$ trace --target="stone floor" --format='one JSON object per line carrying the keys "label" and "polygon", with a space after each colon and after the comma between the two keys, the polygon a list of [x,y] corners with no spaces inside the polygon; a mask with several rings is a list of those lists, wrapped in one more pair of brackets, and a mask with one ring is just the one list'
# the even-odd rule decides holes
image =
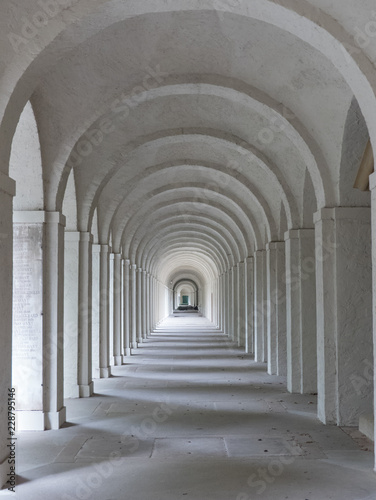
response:
{"label": "stone floor", "polygon": [[127,365],[115,369],[112,379],[95,381],[95,397],[88,400],[70,400],[66,401],[69,423],[59,431],[20,434],[18,442],[18,484],[15,495],[3,490],[0,496],[28,500],[251,500],[257,499],[280,500],[376,500],[376,476],[373,472],[373,455],[370,442],[347,429],[323,426],[316,418],[316,397],[286,394],[284,378],[267,376],[265,365],[256,363],[232,344],[205,319],[191,316],[168,319],[151,338],[140,347]]}

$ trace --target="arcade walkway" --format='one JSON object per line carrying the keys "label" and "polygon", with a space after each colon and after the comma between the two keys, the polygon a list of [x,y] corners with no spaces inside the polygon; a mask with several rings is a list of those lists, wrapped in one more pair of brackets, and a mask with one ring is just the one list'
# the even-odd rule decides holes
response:
{"label": "arcade walkway", "polygon": [[[25,500],[179,500],[253,500],[258,498],[272,500],[355,500],[376,498],[376,477],[372,472],[373,456],[368,442],[337,427],[326,427],[316,420],[316,397],[286,394],[283,378],[267,376],[264,364],[256,363],[231,344],[207,320],[192,314],[177,318],[169,318],[138,350],[128,365],[114,369],[114,378],[95,381],[95,396],[89,399],[67,401],[69,423],[62,430],[39,433],[25,433],[19,436],[18,459],[19,484],[15,498]],[[2,490],[0,498],[10,496]]]}

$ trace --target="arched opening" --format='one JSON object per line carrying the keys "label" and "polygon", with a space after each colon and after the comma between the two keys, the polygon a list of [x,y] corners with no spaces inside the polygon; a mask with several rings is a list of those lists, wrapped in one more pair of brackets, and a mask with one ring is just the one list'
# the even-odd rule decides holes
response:
{"label": "arched opening", "polygon": [[[63,280],[59,258],[55,259],[55,246],[57,242],[57,233],[62,234],[63,222],[58,214],[44,211],[43,169],[38,129],[32,106],[29,101],[23,111],[13,140],[10,164],[10,174],[15,178],[17,185],[17,194],[14,200],[13,227],[13,351],[12,359],[13,371],[13,383],[17,393],[18,429],[23,430],[42,430],[50,428],[58,428],[65,419],[65,409],[63,405],[63,391],[57,388],[62,383],[63,365],[63,345],[61,315],[63,304],[62,290]],[[53,387],[57,389],[55,394],[49,392]]]}
{"label": "arched opening", "polygon": [[[375,143],[375,22],[369,18],[372,0],[360,5],[345,1],[300,2],[264,0],[252,2],[198,2],[193,0],[141,2],[82,2],[63,8],[38,0],[5,1],[0,10],[5,27],[32,36],[26,40],[6,32],[0,44],[1,81],[0,184],[7,196],[12,196],[12,183],[6,175],[11,141],[10,175],[18,182],[14,204],[14,231],[9,230],[11,205],[1,199],[0,249],[5,255],[0,306],[5,323],[4,350],[10,350],[8,317],[10,309],[11,253],[10,236],[14,241],[13,379],[17,392],[20,429],[57,429],[65,419],[63,393],[71,399],[93,395],[93,379],[107,378],[126,361],[131,365],[146,349],[156,327],[177,309],[198,309],[213,334],[224,334],[233,347],[255,355],[258,370],[266,369],[293,393],[318,395],[318,415],[323,423],[355,427],[360,417],[373,414],[372,347],[372,261],[370,195],[352,188],[366,142]],[[4,380],[9,380],[10,364],[3,355]],[[98,414],[118,413],[112,404],[99,409]],[[354,25],[363,27],[367,37],[354,36]],[[136,398],[151,395],[145,384]],[[250,356],[243,359],[245,367],[255,366]],[[0,423],[0,437],[5,438],[4,423]]]}
{"label": "arched opening", "polygon": [[198,310],[199,298],[199,290],[197,284],[193,280],[185,279],[184,278],[175,283],[173,291],[174,295],[174,310]]}

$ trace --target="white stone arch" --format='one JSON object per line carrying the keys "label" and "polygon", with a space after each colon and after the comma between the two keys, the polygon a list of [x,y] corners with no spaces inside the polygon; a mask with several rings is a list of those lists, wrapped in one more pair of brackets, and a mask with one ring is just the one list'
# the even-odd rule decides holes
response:
{"label": "white stone arch", "polygon": [[75,182],[74,175],[74,170],[72,169],[69,176],[66,188],[62,209],[63,213],[66,218],[66,231],[77,231],[78,227],[77,212],[77,199]]}
{"label": "white stone arch", "polygon": [[38,127],[32,105],[28,102],[21,114],[19,120],[13,139],[10,160],[9,172],[11,177],[16,181],[16,195],[14,198],[14,210],[21,211],[36,211],[44,209],[43,169],[42,164],[41,148],[39,136]]}
{"label": "white stone arch", "polygon": [[122,240],[127,251],[129,243],[128,239],[137,229],[140,219],[141,221],[146,210],[157,210],[168,206],[180,209],[182,214],[188,217],[190,213],[200,214],[205,212],[210,213],[214,212],[216,220],[221,218],[229,227],[232,223],[236,228],[237,232],[241,234],[238,241],[245,240],[247,249],[243,253],[251,253],[256,240],[256,236],[253,228],[248,220],[245,228],[242,220],[238,217],[238,213],[217,202],[192,202],[190,197],[175,196],[179,193],[176,190],[172,193],[174,197],[167,200],[160,201],[158,195],[150,200],[154,203],[144,203],[142,208],[137,214],[133,215],[128,224],[124,225],[124,229],[122,233]]}
{"label": "white stone arch", "polygon": [[318,206],[312,181],[308,168],[305,173],[305,178],[303,200],[303,215],[302,213],[303,227],[306,228],[314,228],[313,215],[318,211]]}
{"label": "white stone arch", "polygon": [[97,210],[95,210],[93,216],[92,221],[91,219],[90,231],[93,236],[93,243],[95,244],[99,244],[100,240],[99,239],[98,220],[98,217]]}
{"label": "white stone arch", "polygon": [[215,226],[223,228],[233,251],[233,255],[242,260],[247,253],[247,241],[240,228],[236,225],[231,217],[222,211],[203,206],[206,210],[205,215],[203,210],[196,206],[191,207],[186,203],[179,200],[175,200],[166,205],[162,205],[155,210],[155,219],[150,220],[150,226],[145,222],[140,228],[146,235],[148,231],[154,224],[158,224],[158,220],[170,220],[171,213],[175,213],[172,217],[177,217],[180,222],[184,221],[189,223],[197,218],[201,221],[202,220],[206,223],[207,220],[211,221]]}
{"label": "white stone arch", "polygon": [[187,280],[182,280],[178,285],[174,287],[174,299],[175,305],[182,305],[181,296],[188,296],[189,300],[188,305],[194,307],[196,304],[196,294],[198,291],[197,285],[192,283]]}
{"label": "white stone arch", "polygon": [[45,373],[45,366],[43,362],[44,346],[47,342],[45,336],[44,308],[45,278],[45,221],[42,154],[38,126],[32,105],[29,100],[21,113],[13,139],[10,160],[9,172],[16,182],[16,195],[13,201],[13,295],[12,360],[12,385],[17,389],[17,419],[20,430],[45,430],[43,385]]}
{"label": "white stone arch", "polygon": [[369,192],[363,192],[353,187],[362,158],[369,140],[369,133],[368,128],[357,100],[354,98],[349,109],[347,119],[345,125],[342,146],[342,157],[340,167],[338,188],[339,192],[340,206],[369,206],[371,202],[371,197]]}
{"label": "white stone arch", "polygon": [[[239,262],[246,253],[246,244],[243,233],[235,226],[230,218],[224,217],[224,214],[212,212],[208,214],[200,214],[187,210],[184,215],[180,212],[185,208],[178,203],[174,203],[155,210],[149,219],[144,221],[138,225],[131,240],[131,245],[127,245],[126,255],[129,255],[128,251],[133,251],[138,257],[142,265],[139,267],[145,267],[145,260],[146,256],[144,250],[145,245],[149,242],[151,236],[155,233],[166,228],[170,225],[183,225],[187,224],[199,228],[206,229],[218,235],[223,244],[226,249],[228,248],[227,254],[233,265],[235,260]],[[136,249],[131,249],[134,244]]]}
{"label": "white stone arch", "polygon": [[[368,60],[361,51],[353,53],[351,58],[343,47],[350,46],[352,39],[340,25],[322,11],[306,3],[300,9],[296,4],[292,5],[286,0],[283,6],[270,2],[254,2],[250,5],[240,5],[231,9],[232,12],[258,19],[286,30],[310,44],[326,55],[345,76],[352,86],[355,94],[362,98],[362,109],[369,112],[365,114],[371,121],[374,115],[374,95],[370,83],[374,85],[372,66]],[[210,8],[209,5],[199,5],[193,1],[188,1],[173,5],[176,10],[180,8],[191,9]],[[138,7],[147,12],[160,10],[169,11],[172,7],[164,5],[155,4],[151,10],[149,6]],[[18,76],[12,76],[13,84],[8,82],[11,88],[15,89],[17,79],[20,78],[21,73],[18,69]],[[21,64],[18,60],[18,67],[25,69],[30,63],[27,56]],[[109,14],[106,18],[107,26],[116,19]],[[117,4],[108,2],[102,7],[107,10],[111,6],[115,8]],[[133,5],[128,5],[127,16],[132,17]],[[119,10],[115,9],[117,22],[121,19]],[[48,51],[53,50],[54,42],[48,46]],[[104,24],[97,26],[98,30],[105,28]],[[50,39],[57,35],[58,31],[50,35]],[[373,122],[371,129],[373,134],[375,127]],[[88,9],[84,10],[84,16],[88,14]],[[102,15],[100,8],[96,14]],[[363,75],[368,76],[368,81],[364,79]],[[221,10],[221,6],[215,5],[217,9]],[[141,15],[140,9],[136,14]],[[92,9],[96,10],[96,4]],[[359,66],[363,71],[359,71]]]}
{"label": "white stone arch", "polygon": [[216,267],[209,257],[198,252],[190,252],[175,250],[165,253],[163,257],[159,261],[154,263],[152,267],[152,271],[162,282],[166,282],[167,277],[170,275],[172,269],[176,270],[180,268],[196,270],[196,272],[201,273],[206,284],[215,279],[216,273]]}
{"label": "white stone arch", "polygon": [[[140,185],[132,190],[128,198],[125,198],[122,204],[118,209],[114,225],[112,227],[114,232],[118,232],[119,224],[124,225],[128,219],[132,218],[132,212],[136,212],[140,208],[153,196],[157,196],[165,192],[186,192],[191,198],[191,203],[206,203],[210,204],[215,200],[223,206],[234,207],[238,207],[246,216],[250,222],[256,235],[260,233],[261,227],[265,227],[270,241],[272,235],[276,235],[276,225],[269,210],[261,205],[262,199],[260,195],[261,201],[254,197],[245,185],[234,179],[231,188],[227,190],[225,196],[215,184],[205,183],[205,177],[201,182],[197,182],[199,180],[199,171],[195,177],[197,181],[186,182],[184,178],[175,183],[168,177],[161,175],[159,176],[158,185],[155,181],[152,185],[154,189],[149,192],[145,191],[145,187],[150,186],[145,183],[143,191]],[[260,210],[259,214],[255,213],[250,209],[254,205],[258,206]],[[108,233],[102,236],[103,241],[108,238]],[[189,175],[196,170],[192,167],[189,172]],[[170,179],[166,187],[166,178]],[[248,203],[248,199],[254,203]]]}
{"label": "white stone arch", "polygon": [[202,253],[209,256],[215,263],[219,273],[223,272],[227,267],[228,262],[225,255],[221,254],[215,243],[203,234],[197,235],[192,231],[185,230],[179,231],[174,231],[170,234],[164,235],[161,241],[161,246],[157,248],[152,249],[146,261],[148,267],[152,265],[154,261],[156,261],[158,256],[163,255],[168,250],[177,248],[178,249],[183,247],[187,249],[194,247],[201,249]]}
{"label": "white stone arch", "polygon": [[[277,192],[285,205],[290,227],[299,225],[300,216],[297,205],[288,185],[284,184],[277,167],[266,168],[268,164],[263,159],[260,152],[258,157],[252,150],[246,149],[245,145],[238,145],[230,137],[222,138],[212,135],[188,134],[184,135],[176,135],[150,141],[136,148],[133,152],[122,152],[135,160],[122,162],[122,166],[110,177],[106,177],[106,183],[97,201],[99,208],[103,203],[103,208],[100,212],[101,229],[105,232],[109,226],[120,202],[123,198],[123,193],[133,189],[139,180],[143,179],[147,174],[156,172],[168,167],[178,166],[184,163],[182,159],[165,162],[149,167],[143,151],[149,152],[155,149],[156,153],[162,148],[167,148],[190,145],[195,150],[199,146],[215,150],[220,147],[224,149],[228,155],[232,153],[243,162],[238,169],[233,168],[232,164],[211,162],[206,159],[187,159],[184,154],[185,161],[192,165],[201,165],[211,169],[213,179],[221,189],[225,188],[234,175],[245,184],[249,183],[250,172],[255,172],[258,168],[266,177],[263,181],[271,190],[275,190],[274,199]],[[134,175],[125,177],[124,169],[132,169],[135,161],[139,164],[147,166],[144,171],[141,167]],[[222,174],[228,174],[228,179]],[[266,206],[266,201],[261,203]]]}
{"label": "white stone arch", "polygon": [[[207,164],[203,162],[195,164],[192,162],[177,162],[173,164],[159,166],[158,170],[152,174],[142,177],[140,183],[128,181],[126,187],[120,184],[124,202],[126,202],[128,194],[134,195],[146,183],[151,184],[155,189],[158,184],[165,183],[168,177],[171,188],[175,183],[174,178],[179,178],[179,184],[183,186],[183,177],[184,171],[195,180],[195,185],[198,185],[199,178],[202,186],[215,190],[222,191],[221,181],[226,183],[228,196],[234,196],[234,192],[239,194],[244,193],[243,198],[252,201],[249,205],[256,208],[262,214],[263,222],[270,227],[270,233],[275,235],[277,222],[272,211],[263,195],[249,180],[249,179],[240,173],[230,172],[224,167]],[[106,210],[108,203],[100,203],[98,207],[101,224],[101,229],[102,239],[106,239],[109,231],[109,224],[111,224],[112,214],[110,210]],[[120,209],[120,205],[115,211],[116,215]],[[218,180],[218,174],[222,175]]]}
{"label": "white stone arch", "polygon": [[[222,247],[225,253],[229,258],[230,265],[234,265],[234,261],[237,257],[240,258],[237,247],[234,246],[223,229],[221,230],[214,226],[212,221],[207,218],[195,218],[194,222],[190,220],[189,228],[199,234],[202,232],[211,235]],[[145,261],[151,241],[152,236],[146,231],[144,235],[135,248],[135,254],[139,260],[140,267],[145,268]],[[156,234],[161,234],[173,227],[187,227],[185,223],[183,223],[179,217],[174,216],[160,222],[156,228]]]}
{"label": "white stone arch", "polygon": [[[311,173],[314,183],[317,197],[321,206],[325,206],[327,200],[335,200],[332,191],[333,186],[330,180],[329,171],[317,145],[304,128],[295,117],[296,125],[299,131],[280,113],[275,110],[243,93],[231,89],[213,85],[169,85],[146,92],[145,100],[149,103],[154,100],[173,95],[184,95],[198,91],[200,95],[214,95],[224,99],[242,103],[257,112],[270,122],[277,119],[281,121],[281,129],[286,137],[297,150]],[[85,194],[85,198],[82,200],[84,220],[88,215],[88,207],[95,206],[100,195],[107,182],[111,178],[122,163],[123,157],[148,139],[143,138],[135,143],[134,141],[129,145],[124,145],[110,157],[106,161],[108,165],[103,162],[103,172],[99,174],[102,178],[97,180]],[[277,175],[278,169],[272,166],[265,153],[257,152],[254,146],[246,144],[243,140],[239,142],[242,147],[246,146],[262,162],[266,161],[266,168],[270,168]],[[278,180],[286,194],[288,187],[280,172]],[[98,123],[93,124],[92,131],[97,130]],[[109,121],[113,120],[110,115],[105,115]],[[217,131],[219,137],[222,131]],[[68,158],[68,164],[72,162]],[[154,139],[149,136],[149,140]],[[323,193],[326,189],[327,194]],[[185,133],[189,133],[188,129]]]}

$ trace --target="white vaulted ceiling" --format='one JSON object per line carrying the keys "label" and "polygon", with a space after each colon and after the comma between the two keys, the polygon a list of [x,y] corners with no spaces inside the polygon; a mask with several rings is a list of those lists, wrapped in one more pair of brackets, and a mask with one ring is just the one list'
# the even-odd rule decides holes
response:
{"label": "white vaulted ceiling", "polygon": [[[55,211],[76,201],[77,230],[93,232],[98,227],[98,242],[108,244],[138,265],[157,274],[166,283],[195,272],[196,279],[208,282],[270,241],[282,239],[284,230],[312,224],[312,212],[324,206],[369,205],[369,195],[352,189],[360,159],[356,155],[351,164],[343,161],[343,151],[356,144],[360,154],[369,137],[376,142],[376,71],[372,61],[376,59],[376,37],[369,36],[361,48],[354,37],[358,28],[372,32],[371,20],[376,18],[374,1],[362,1],[360,6],[349,0],[276,1],[262,0],[86,1],[56,2],[56,14],[25,43],[9,35],[22,33],[25,20],[33,23],[41,5],[34,0],[4,1],[0,7],[1,31],[0,131],[1,167],[5,173],[14,131],[28,99],[32,104],[39,133],[44,183],[44,208]],[[75,196],[66,187],[73,168]],[[350,137],[345,129],[354,122],[359,124]]]}

